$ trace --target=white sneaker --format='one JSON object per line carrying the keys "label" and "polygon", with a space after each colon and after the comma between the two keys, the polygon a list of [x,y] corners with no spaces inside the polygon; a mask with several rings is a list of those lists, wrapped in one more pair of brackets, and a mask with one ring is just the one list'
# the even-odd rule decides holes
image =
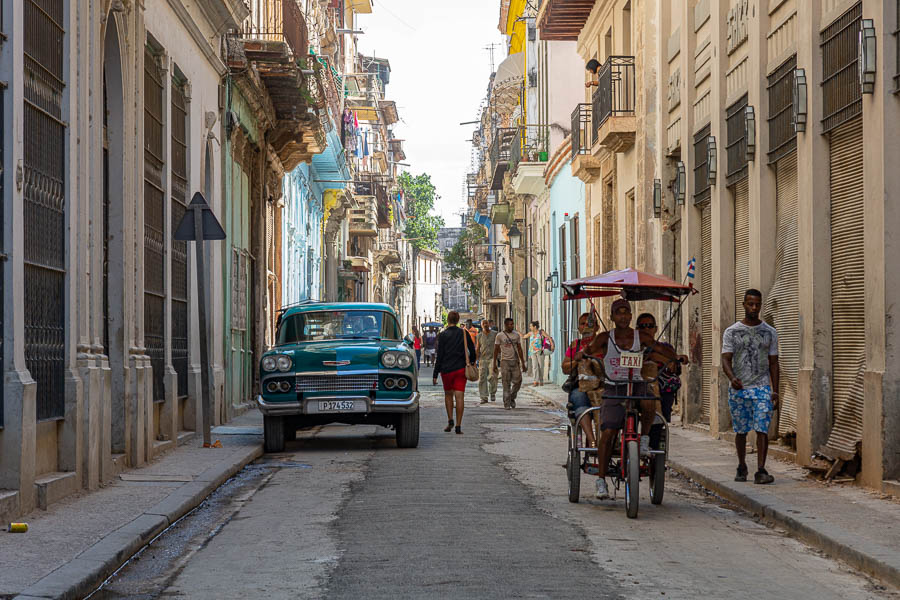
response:
{"label": "white sneaker", "polygon": [[640,438],[640,454],[642,457],[646,457],[650,456],[650,440],[649,435],[641,435]]}
{"label": "white sneaker", "polygon": [[605,499],[609,498],[609,494],[606,481],[604,477],[599,477],[596,484],[596,498],[601,499]]}

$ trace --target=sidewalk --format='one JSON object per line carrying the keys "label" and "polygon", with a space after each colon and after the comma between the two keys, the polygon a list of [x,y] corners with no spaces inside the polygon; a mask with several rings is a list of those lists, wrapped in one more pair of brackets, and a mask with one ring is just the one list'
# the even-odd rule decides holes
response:
{"label": "sidewalk", "polygon": [[[766,469],[776,478],[773,484],[764,486],[752,484],[752,476],[756,466],[756,454],[748,454],[751,482],[743,483],[733,482],[737,462],[733,445],[729,442],[714,439],[702,432],[676,426],[671,428],[669,467],[723,498],[752,513],[770,524],[786,530],[794,536],[855,568],[900,588],[900,502],[852,485],[825,483],[807,478],[805,470],[796,465],[769,458]],[[564,411],[568,397],[557,385],[547,384],[542,387],[526,387],[532,392]]]}
{"label": "sidewalk", "polygon": [[83,598],[155,536],[201,503],[210,493],[247,464],[262,454],[260,413],[252,410],[223,427],[214,429],[213,440],[219,439],[224,447],[220,449],[203,449],[200,435],[142,468],[129,470],[95,492],[83,492],[54,504],[46,511],[39,510],[19,520],[29,523],[29,531],[23,534],[0,533],[0,597],[45,598]]}

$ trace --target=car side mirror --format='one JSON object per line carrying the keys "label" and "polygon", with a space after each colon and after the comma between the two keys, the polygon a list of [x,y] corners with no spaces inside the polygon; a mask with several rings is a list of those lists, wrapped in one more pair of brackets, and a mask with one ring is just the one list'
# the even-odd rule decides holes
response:
{"label": "car side mirror", "polygon": [[409,346],[413,346],[414,344],[414,338],[411,334],[407,334],[403,339],[404,343]]}

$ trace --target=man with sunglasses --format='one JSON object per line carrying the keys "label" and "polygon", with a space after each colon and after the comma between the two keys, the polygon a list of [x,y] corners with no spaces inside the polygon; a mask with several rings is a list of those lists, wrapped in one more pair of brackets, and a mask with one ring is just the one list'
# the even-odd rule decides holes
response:
{"label": "man with sunglasses", "polygon": [[[597,335],[584,351],[575,355],[575,359],[580,360],[585,354],[602,358],[606,375],[603,404],[601,410],[601,438],[598,444],[598,464],[602,470],[597,482],[596,496],[600,499],[609,497],[604,471],[610,460],[615,439],[624,424],[625,408],[623,401],[607,396],[619,396],[627,394],[627,383],[632,382],[631,394],[637,396],[648,396],[652,394],[649,382],[644,380],[638,371],[621,366],[622,354],[649,352],[671,362],[680,359],[671,348],[667,348],[656,341],[653,335],[646,329],[635,330],[631,327],[632,313],[630,303],[622,297],[612,303],[611,317],[615,325],[614,329]],[[640,402],[640,454],[648,455],[650,451],[650,433],[655,416],[655,400],[647,399]]]}
{"label": "man with sunglasses", "polygon": [[[680,376],[681,372],[681,364],[688,364],[688,357],[684,355],[678,355],[677,361],[668,361],[654,354],[653,358],[659,367],[658,378],[660,401],[660,411],[667,423],[671,421],[672,408],[677,401],[677,393],[681,386]],[[658,334],[658,329],[655,317],[652,313],[642,313],[637,320],[637,329],[647,331],[655,338]],[[658,449],[661,435],[661,427],[655,427],[651,429],[650,442],[652,448]],[[669,343],[659,341],[658,343],[674,352],[676,351]]]}

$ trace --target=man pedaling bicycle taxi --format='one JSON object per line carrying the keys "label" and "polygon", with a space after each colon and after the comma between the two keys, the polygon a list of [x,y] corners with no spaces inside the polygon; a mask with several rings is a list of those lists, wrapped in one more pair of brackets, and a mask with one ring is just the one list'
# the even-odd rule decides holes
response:
{"label": "man pedaling bicycle taxi", "polygon": [[[629,374],[632,385],[631,396],[659,396],[656,382],[658,362],[665,364],[679,361],[679,357],[671,348],[657,342],[649,331],[642,329],[635,330],[630,325],[632,318],[631,306],[627,300],[621,298],[612,303],[611,318],[615,325],[614,330],[598,334],[585,349],[574,356],[575,360],[580,360],[586,355],[602,358],[605,374],[602,405],[600,410],[601,436],[598,445],[598,464],[600,468],[596,496],[601,499],[609,497],[605,476],[617,435],[624,425],[626,411],[623,400],[606,397],[628,395]],[[643,457],[650,454],[650,434],[656,412],[656,399],[640,400],[640,452]],[[643,353],[646,359],[641,370],[621,366],[622,353]]]}

